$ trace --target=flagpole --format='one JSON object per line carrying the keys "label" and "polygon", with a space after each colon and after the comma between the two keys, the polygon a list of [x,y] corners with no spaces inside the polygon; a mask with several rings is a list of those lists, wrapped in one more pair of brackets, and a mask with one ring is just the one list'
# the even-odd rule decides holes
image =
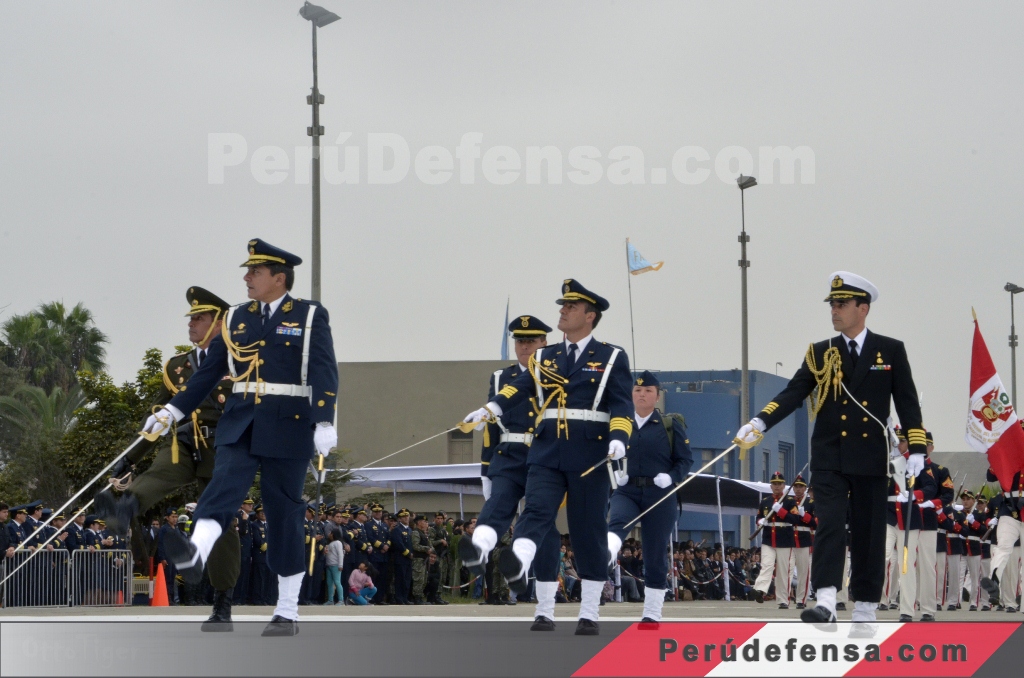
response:
{"label": "flagpole", "polygon": [[635,373],[637,370],[637,366],[635,352],[635,337],[633,319],[633,306],[631,290],[631,278],[632,276],[630,271],[631,267],[629,259],[629,247],[628,249],[629,237],[626,241],[627,267],[627,277],[629,293],[630,316],[632,353],[630,361],[633,367]]}

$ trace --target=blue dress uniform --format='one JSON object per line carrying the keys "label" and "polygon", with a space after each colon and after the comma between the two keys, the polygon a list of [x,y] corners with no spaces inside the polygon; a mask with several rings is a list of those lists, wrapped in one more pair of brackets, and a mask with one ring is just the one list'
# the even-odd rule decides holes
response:
{"label": "blue dress uniform", "polygon": [[[302,488],[309,463],[314,453],[314,429],[318,423],[333,423],[338,382],[337,366],[327,311],[316,303],[296,299],[286,294],[266,320],[259,300],[233,307],[224,319],[222,332],[210,344],[206,360],[168,404],[186,415],[194,411],[227,373],[236,382],[218,423],[216,464],[213,477],[200,499],[194,518],[215,520],[226,531],[257,472],[261,470],[261,493],[267,516],[267,565],[276,574],[285,578],[302,573],[305,567]],[[277,264],[295,267],[302,260],[256,238],[249,242],[249,258],[242,267]]]}
{"label": "blue dress uniform", "polygon": [[[753,591],[757,602],[761,603],[768,592],[774,578],[776,598],[780,609],[787,609],[790,597],[791,565],[792,550],[795,545],[795,529],[789,519],[791,513],[798,512],[795,498],[789,495],[781,495],[786,485],[786,479],[780,471],[775,471],[771,478],[773,493],[766,496],[760,501],[758,512],[758,524],[762,526],[761,537],[761,570],[755,582]],[[777,502],[783,506],[777,513],[772,509]],[[774,495],[776,491],[780,494],[778,498]]]}
{"label": "blue dress uniform", "polygon": [[25,540],[24,547],[32,546],[37,547],[45,538],[42,530],[33,537],[32,535],[43,521],[36,519],[33,514],[37,511],[42,510],[43,502],[38,500],[24,506],[26,513],[26,518],[22,527],[25,532]]}
{"label": "blue dress uniform", "polygon": [[243,506],[236,514],[240,551],[240,560],[239,575],[234,588],[232,597],[235,604],[248,604],[248,596],[252,563],[252,520],[249,512],[254,504],[248,496],[242,505],[248,505],[248,509]]}
{"label": "blue dress uniform", "polygon": [[[627,445],[632,429],[631,375],[627,355],[621,348],[599,341],[590,335],[576,345],[566,341],[541,349],[530,361],[530,372],[521,374],[503,387],[491,402],[498,405],[503,413],[535,396],[539,405],[533,439],[527,459],[528,467],[525,508],[517,524],[513,549],[504,551],[500,567],[512,590],[519,594],[527,588],[520,555],[541,544],[554,522],[560,505],[565,497],[569,528],[577,561],[577,570],[584,582],[596,585],[606,581],[609,561],[606,512],[611,483],[602,468],[581,478],[582,472],[608,458],[611,441]],[[610,304],[571,278],[564,282],[558,304],[585,302],[603,313]],[[576,357],[570,365],[570,345]],[[582,609],[581,614],[597,614]]]}
{"label": "blue dress uniform", "polygon": [[[371,518],[363,528],[368,543],[374,548],[369,557],[369,561],[377,573],[374,577],[375,584],[379,578],[378,590],[371,602],[375,604],[386,604],[388,589],[384,584],[388,566],[388,552],[390,541],[390,532],[382,519]],[[383,512],[383,507],[379,504],[373,504],[371,508],[371,513]]]}
{"label": "blue dress uniform", "polygon": [[[253,605],[271,605],[276,603],[276,580],[272,575],[267,564],[267,554],[268,550],[267,537],[267,522],[257,519],[252,521],[250,528],[252,538],[251,547],[251,571],[250,598]],[[256,506],[255,510],[257,514],[264,510],[261,504]]]}
{"label": "blue dress uniform", "polygon": [[[693,464],[693,458],[685,428],[680,418],[664,415],[656,408],[642,425],[634,418],[625,467],[627,474],[617,482],[625,482],[613,492],[610,505],[609,530],[620,542],[628,533],[625,525],[673,490],[674,486],[686,478]],[[675,532],[679,514],[678,502],[666,499],[641,520],[641,530],[644,553],[645,589],[653,590],[645,604],[644,616],[658,622],[667,582],[668,564],[668,545]],[[636,386],[661,386],[654,374],[646,371],[636,379]],[[672,486],[660,489],[653,481],[660,474],[667,474],[671,479]],[[668,433],[668,425],[672,431],[671,439]]]}
{"label": "blue dress uniform", "polygon": [[[503,412],[497,422],[489,424],[481,454],[482,473],[491,483],[490,493],[479,515],[473,540],[466,539],[460,540],[460,557],[472,573],[483,576],[488,555],[508,529],[526,492],[528,467],[527,461],[536,426],[537,404],[532,397]],[[535,571],[538,583],[546,582],[554,585],[551,591],[552,606],[556,588],[560,549],[560,534],[553,524],[538,545],[539,554],[535,561]],[[511,322],[508,328],[514,339],[533,339],[546,336],[552,329],[534,316],[524,315]],[[488,402],[492,401],[507,385],[528,372],[518,362],[494,373],[489,385]],[[487,543],[487,554],[472,546],[482,536],[481,525],[490,528],[494,544]],[[542,598],[538,591],[538,601]]]}
{"label": "blue dress uniform", "polygon": [[[410,527],[398,521],[391,532],[390,537],[394,566],[394,592],[396,604],[410,605],[414,603],[409,599],[411,590],[412,568],[412,556],[411,549],[412,545]],[[403,507],[396,515],[398,519],[410,516],[410,512]]]}

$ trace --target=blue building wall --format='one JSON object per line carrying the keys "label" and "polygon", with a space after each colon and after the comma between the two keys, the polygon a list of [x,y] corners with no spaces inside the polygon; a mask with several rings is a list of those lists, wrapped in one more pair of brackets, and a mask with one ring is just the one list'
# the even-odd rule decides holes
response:
{"label": "blue building wall", "polygon": [[[737,430],[744,422],[740,422],[740,398],[741,372],[737,370],[722,371],[664,371],[657,374],[664,392],[664,411],[681,413],[686,418],[689,442],[695,458],[694,471],[731,445]],[[740,463],[750,470],[745,478],[760,481],[767,481],[775,470],[782,470],[788,481],[808,463],[811,430],[805,404],[765,434],[764,440],[756,447],[747,451],[747,460],[741,462],[739,451],[734,451],[705,472],[732,478],[742,478]],[[756,415],[788,382],[788,378],[760,371],[750,371],[750,415]],[[718,522],[716,514],[684,512],[679,521],[680,539],[706,540],[710,544],[718,541]],[[723,529],[727,545],[740,545],[741,531],[751,532],[753,521],[749,516],[723,516]]]}

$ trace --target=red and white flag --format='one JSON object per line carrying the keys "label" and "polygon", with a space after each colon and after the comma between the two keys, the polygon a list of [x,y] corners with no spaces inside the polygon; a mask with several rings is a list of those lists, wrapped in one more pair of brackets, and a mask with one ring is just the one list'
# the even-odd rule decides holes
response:
{"label": "red and white flag", "polygon": [[996,370],[976,320],[973,338],[969,413],[965,437],[967,443],[978,452],[987,453],[990,467],[997,477],[1004,491],[1008,491],[1015,473],[1024,469],[1024,431],[1021,427],[1011,401]]}

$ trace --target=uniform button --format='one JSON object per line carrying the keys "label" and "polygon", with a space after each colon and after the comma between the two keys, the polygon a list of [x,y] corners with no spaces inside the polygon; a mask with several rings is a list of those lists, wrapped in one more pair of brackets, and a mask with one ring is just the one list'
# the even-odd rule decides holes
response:
{"label": "uniform button", "polygon": [[868,422],[868,417],[864,417],[863,420],[863,422]]}
{"label": "uniform button", "polygon": [[848,404],[848,401],[844,399],[843,403],[841,404],[845,405]]}
{"label": "uniform button", "polygon": [[533,428],[529,428],[528,431],[532,433],[534,430]]}
{"label": "uniform button", "polygon": [[258,397],[255,398],[255,403],[257,404],[261,403],[261,399]]}
{"label": "uniform button", "polygon": [[848,436],[846,431],[842,431],[841,434],[844,437]]}
{"label": "uniform button", "polygon": [[285,344],[286,346],[290,346],[290,341],[286,341]]}
{"label": "uniform button", "polygon": [[603,437],[602,436],[598,436],[598,440],[603,440]]}
{"label": "uniform button", "polygon": [[868,401],[862,401],[862,405],[866,406],[868,405]]}
{"label": "uniform button", "polygon": [[323,400],[319,400],[318,402],[318,406],[321,407],[322,407],[325,405],[325,401]]}
{"label": "uniform button", "polygon": [[845,415],[841,415],[841,419],[844,420],[848,419],[847,418],[847,415],[843,414]]}
{"label": "uniform button", "polygon": [[300,419],[300,415],[296,414],[295,417],[295,419]]}
{"label": "uniform button", "polygon": [[592,378],[591,381],[591,383],[594,383],[595,381],[596,380]]}
{"label": "uniform button", "polygon": [[266,344],[267,343],[263,340],[261,340],[259,345],[261,346],[265,346]]}
{"label": "uniform button", "polygon": [[868,437],[868,433],[864,433],[863,432],[862,437],[866,438]]}
{"label": "uniform button", "polygon": [[259,362],[260,365],[264,364],[264,360],[262,359],[260,359]]}
{"label": "uniform button", "polygon": [[564,424],[560,424],[559,427],[561,429],[565,429],[565,425]]}
{"label": "uniform button", "polygon": [[529,411],[528,416],[534,416],[534,412],[530,412]]}

